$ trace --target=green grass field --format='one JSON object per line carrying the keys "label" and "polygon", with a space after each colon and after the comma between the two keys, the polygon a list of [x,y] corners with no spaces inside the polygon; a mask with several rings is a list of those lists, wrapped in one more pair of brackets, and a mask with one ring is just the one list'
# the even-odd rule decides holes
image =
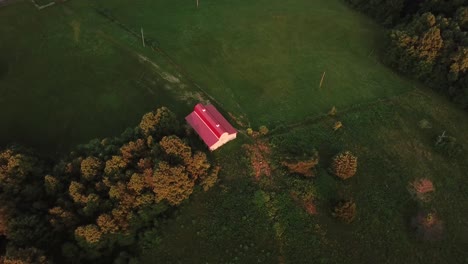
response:
{"label": "green grass field", "polygon": [[[191,94],[198,92],[197,84],[221,105],[224,111],[246,116],[253,127],[264,124],[271,126],[300,121],[306,117],[315,116],[334,106],[341,108],[401,93],[413,89],[413,84],[397,76],[375,60],[383,34],[382,30],[371,21],[352,11],[338,1],[301,1],[287,5],[280,1],[239,1],[234,4],[227,1],[203,1],[197,10],[191,3],[179,1],[104,1],[75,1],[38,11],[29,3],[20,3],[0,9],[0,32],[3,37],[0,43],[0,60],[8,69],[7,75],[2,74],[0,86],[1,116],[5,127],[1,132],[2,143],[18,141],[50,153],[64,150],[95,137],[112,136],[135,122],[141,114],[157,106],[170,104],[181,116],[190,109],[187,105],[176,102],[175,98],[186,98],[180,92]],[[163,55],[141,47],[142,42],[96,13],[95,8],[105,8],[124,24],[138,31],[142,26],[147,37],[156,40],[178,66],[172,65]],[[183,82],[167,89],[168,85],[174,85],[163,78],[166,70]],[[156,69],[148,63],[142,63],[138,55],[143,55],[165,69]],[[324,70],[326,74],[322,89],[319,85]]]}
{"label": "green grass field", "polygon": [[[157,39],[161,47],[191,74],[197,83],[205,89],[231,112],[246,113],[253,126],[270,125],[301,120],[305,117],[321,113],[335,105],[340,108],[396,94],[412,89],[412,84],[397,76],[376,61],[375,56],[378,52],[379,43],[383,40],[383,31],[371,21],[352,11],[340,1],[317,0],[288,3],[281,1],[218,1],[208,0],[200,2],[200,7],[196,10],[195,1],[122,1],[104,0],[99,2],[124,23],[137,29],[143,27],[147,36]],[[327,74],[321,90],[318,85],[325,70]]]}
{"label": "green grass field", "polygon": [[[163,88],[164,82],[147,63],[142,63],[131,49],[115,41],[106,33],[113,31],[107,31],[95,24],[97,16],[79,9],[75,11],[67,6],[56,6],[39,12],[27,1],[0,9],[0,64],[4,65],[4,74],[0,74],[0,119],[2,123],[0,131],[0,144],[16,142],[33,147],[46,154],[66,151],[77,144],[86,142],[93,138],[119,135],[126,128],[137,124],[141,115],[163,104],[174,104],[173,96]],[[185,111],[190,108],[175,108]]]}
{"label": "green grass field", "polygon": [[[223,167],[221,181],[216,188],[207,193],[196,194],[180,210],[175,220],[162,224],[162,231],[158,246],[147,250],[143,256],[146,263],[257,263],[465,263],[468,259],[465,246],[468,242],[468,214],[464,209],[468,203],[465,188],[468,152],[451,159],[434,149],[435,138],[445,131],[467,147],[468,124],[466,113],[457,109],[432,93],[415,92],[383,103],[344,113],[293,129],[286,133],[270,135],[270,143],[281,137],[300,138],[311,148],[316,148],[320,155],[319,174],[313,179],[306,179],[286,173],[278,166],[271,177],[257,182],[245,167],[249,166],[246,158],[233,162],[232,155],[244,156],[237,143],[221,150],[217,155]],[[421,208],[408,192],[408,184],[420,176],[432,179],[436,190],[432,200],[422,208],[436,210],[444,224],[443,239],[435,242],[421,241],[411,226],[411,220]],[[343,149],[350,150],[359,157],[358,172],[354,177],[344,182],[326,172],[332,155]],[[315,190],[319,215],[309,216],[291,197],[291,181],[296,181],[301,186],[310,186]],[[343,224],[331,216],[331,202],[339,196],[353,197],[357,205],[357,218],[352,224]],[[333,132],[331,126],[335,120],[341,120],[345,126],[341,131]],[[423,119],[429,120],[433,127],[424,129],[417,124]],[[267,193],[269,202],[258,201],[259,192]]]}
{"label": "green grass field", "polygon": [[[418,85],[397,75],[377,61],[385,31],[370,20],[350,9],[339,0],[255,1],[200,0],[200,8],[196,8],[195,1],[143,0],[72,0],[39,12],[28,2],[20,2],[0,9],[0,146],[14,141],[33,147],[46,154],[66,151],[93,138],[119,135],[125,127],[137,125],[142,114],[162,105],[168,106],[182,119],[198,99],[214,98],[224,113],[230,112],[237,116],[245,115],[253,128],[263,125],[273,128],[279,125],[286,126],[268,136],[271,143],[281,137],[289,137],[318,150],[321,158],[319,174],[314,180],[296,180],[314,188],[319,203],[317,216],[309,216],[291,199],[288,183],[292,178],[277,167],[271,179],[255,181],[250,171],[248,159],[241,145],[250,141],[243,136],[213,154],[223,168],[218,186],[206,193],[197,192],[177,210],[174,217],[160,222],[161,231],[154,244],[141,253],[145,263],[467,263],[468,259],[464,246],[468,244],[467,197],[465,187],[468,157],[466,153],[455,158],[449,158],[433,149],[435,137],[446,131],[468,149],[468,116],[434,93],[422,92]],[[416,238],[408,223],[418,210],[407,190],[408,182],[420,177],[431,178],[436,188],[435,198],[428,206],[436,210],[444,223],[444,240],[432,243],[422,242]],[[327,174],[330,157],[343,149],[352,150],[359,158],[358,175],[344,183]],[[341,194],[354,196],[358,209],[357,219],[350,226],[340,223],[331,217],[330,201]],[[105,8],[124,24],[137,31],[142,27],[147,37],[156,40],[170,57],[141,46],[141,41],[98,14],[95,8]],[[338,117],[300,123],[326,113],[333,105],[338,108]],[[424,118],[432,124],[431,129],[421,129],[417,124]],[[330,127],[339,119],[345,127],[335,133]],[[324,71],[326,75],[322,89],[318,85]],[[265,193],[269,199],[260,200]],[[208,93],[203,94],[196,85]],[[389,101],[376,101],[391,97]]]}

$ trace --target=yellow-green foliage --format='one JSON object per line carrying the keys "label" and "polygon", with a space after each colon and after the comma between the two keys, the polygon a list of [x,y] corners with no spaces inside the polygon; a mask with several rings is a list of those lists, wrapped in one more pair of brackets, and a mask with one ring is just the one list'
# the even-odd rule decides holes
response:
{"label": "yellow-green foliage", "polygon": [[112,156],[112,158],[106,162],[104,171],[106,175],[111,175],[120,171],[126,168],[127,164],[127,162],[120,156]]}
{"label": "yellow-green foliage", "polygon": [[210,174],[205,174],[205,176],[201,177],[200,180],[200,185],[203,187],[204,191],[208,191],[209,189],[215,185],[218,179],[218,174],[221,168],[219,167],[221,166],[216,166],[212,171]]}
{"label": "yellow-green foliage", "polygon": [[259,129],[259,133],[262,135],[267,135],[269,131],[269,129],[265,126],[260,126]]}
{"label": "yellow-green foliage", "polygon": [[64,226],[67,227],[71,225],[75,222],[75,215],[59,206],[57,206],[50,209],[49,208],[49,213],[50,219],[49,221],[53,227],[60,227]]}
{"label": "yellow-green foliage", "polygon": [[81,174],[84,179],[90,181],[94,179],[101,172],[103,164],[98,158],[94,157],[86,157],[81,163]]}
{"label": "yellow-green foliage", "polygon": [[80,203],[84,204],[88,201],[86,196],[83,194],[85,189],[85,187],[81,183],[74,181],[72,181],[69,186],[69,194],[75,203]]}
{"label": "yellow-green foliage", "polygon": [[178,124],[174,114],[166,107],[161,107],[154,112],[150,112],[144,115],[139,125],[139,127],[147,137],[152,134],[157,133],[163,130],[170,130],[177,129]]}
{"label": "yellow-green foliage", "polygon": [[158,168],[154,174],[153,184],[154,188],[155,195],[158,202],[165,200],[172,205],[176,205],[180,204],[183,200],[187,199],[193,191],[194,184],[194,180],[191,179],[183,166],[179,165],[175,166],[170,165],[166,162],[163,161],[159,163]]}
{"label": "yellow-green foliage", "polygon": [[98,226],[91,224],[92,225],[80,226],[75,229],[75,236],[78,238],[84,239],[88,244],[94,244],[100,241],[102,234],[102,232],[100,231]]}
{"label": "yellow-green foliage", "polygon": [[113,218],[112,215],[106,214],[101,214],[97,219],[97,224],[102,232],[103,233],[105,234],[110,233],[116,233],[119,229],[119,228],[116,222]]}
{"label": "yellow-green foliage", "polygon": [[191,158],[191,148],[184,143],[181,139],[176,136],[167,136],[162,138],[159,144],[166,154],[172,155],[180,157],[185,161]]}
{"label": "yellow-green foliage", "polygon": [[39,264],[45,264],[50,263],[47,258],[44,254],[44,252],[38,249],[33,247],[19,248],[14,248],[10,247],[12,248],[8,248],[8,253],[4,256],[0,257],[0,263],[5,264],[32,264],[30,263]]}
{"label": "yellow-green foliage", "polygon": [[45,189],[48,194],[52,194],[56,193],[58,189],[59,181],[54,177],[50,175],[46,175],[44,178],[44,183]]}

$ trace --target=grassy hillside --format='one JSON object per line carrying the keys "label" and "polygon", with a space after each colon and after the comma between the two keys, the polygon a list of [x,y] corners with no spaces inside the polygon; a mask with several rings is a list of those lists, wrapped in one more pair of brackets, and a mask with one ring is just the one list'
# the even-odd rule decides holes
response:
{"label": "grassy hillside", "polygon": [[[162,49],[169,53],[176,61],[192,75],[196,82],[224,105],[229,112],[246,113],[254,126],[302,120],[306,116],[315,115],[335,105],[343,107],[400,93],[411,88],[412,84],[395,75],[376,61],[375,56],[383,36],[383,30],[369,20],[350,10],[342,2],[320,0],[289,3],[278,1],[201,1],[197,10],[194,1],[120,1],[104,0],[99,2],[124,23],[136,29],[144,28],[147,36],[157,39]],[[318,88],[324,70],[326,74],[322,89]]]}
{"label": "grassy hillside", "polygon": [[[35,148],[46,154],[65,151],[77,144],[96,137],[112,136],[137,123],[143,113],[162,105],[174,109],[181,121],[196,101],[215,100],[222,112],[245,117],[252,128],[267,124],[272,133],[262,139],[271,144],[272,152],[267,161],[271,164],[272,176],[255,179],[243,144],[250,144],[255,140],[239,132],[239,138],[211,155],[222,167],[219,184],[208,192],[196,191],[189,200],[166,216],[153,219],[158,230],[143,239],[144,245],[133,243],[127,249],[146,263],[357,263],[462,263],[468,261],[464,246],[468,243],[467,196],[464,188],[468,166],[468,116],[436,95],[422,90],[418,85],[395,74],[378,62],[383,34],[382,29],[338,0],[256,1],[201,0],[198,10],[194,1],[170,0],[72,0],[38,12],[29,2],[20,2],[0,9],[0,146],[16,141]],[[317,177],[305,179],[286,172],[282,165],[282,150],[277,143],[285,140],[307,151],[317,148],[320,158]],[[434,210],[444,225],[442,240],[432,242],[420,241],[410,221],[421,210]],[[354,177],[344,182],[327,172],[333,154],[348,149],[359,157],[358,173]],[[345,224],[332,217],[331,210],[334,201],[342,196],[355,198],[358,213],[353,223]],[[417,203],[408,192],[409,182],[425,177],[434,183],[435,190],[433,198],[423,205]],[[104,10],[138,33],[142,27],[147,38],[155,40],[161,51],[142,46],[141,41],[95,11]],[[307,190],[317,202],[317,215],[308,215],[292,196],[297,189]],[[462,150],[454,156],[434,147],[436,138],[444,132],[456,139]],[[337,106],[338,114],[332,118],[325,115],[332,106]],[[344,126],[336,132],[332,128],[340,120]],[[323,87],[319,87],[322,72],[326,72]],[[114,251],[109,256],[127,253]]]}
{"label": "grassy hillside", "polygon": [[172,104],[171,95],[161,87],[167,82],[153,72],[153,68],[140,60],[137,54],[124,45],[113,40],[111,35],[96,23],[96,17],[91,9],[85,11],[72,9],[67,6],[58,6],[38,11],[30,2],[21,2],[0,9],[0,63],[5,70],[0,76],[0,118],[2,122],[0,133],[0,144],[15,142],[34,147],[44,153],[52,154],[58,151],[65,151],[79,143],[83,143],[95,137],[115,136],[128,127],[134,125],[142,114],[163,104]]}
{"label": "grassy hillside", "polygon": [[[342,263],[464,263],[468,258],[464,246],[468,241],[468,215],[464,209],[468,203],[468,198],[463,188],[468,168],[466,146],[468,146],[466,113],[455,108],[449,103],[433,94],[415,92],[398,98],[344,113],[293,129],[286,133],[272,134],[267,141],[273,143],[286,139],[301,140],[307,146],[318,150],[320,157],[318,175],[310,180],[286,173],[274,156],[271,161],[274,169],[272,178],[265,177],[258,181],[245,169],[249,164],[241,160],[233,164],[231,155],[244,156],[243,152],[233,152],[234,145],[222,150],[217,154],[223,167],[221,184],[206,194],[195,195],[180,211],[176,219],[163,224],[158,246],[147,250],[144,256],[145,263],[152,263],[156,260],[166,263],[188,262],[195,263]],[[435,242],[420,240],[411,222],[420,210],[435,210],[443,224],[443,239]],[[358,155],[358,172],[354,177],[344,182],[327,172],[333,154],[345,149]],[[356,219],[350,224],[342,223],[330,215],[333,201],[342,197],[351,197],[355,199],[357,207]],[[420,177],[428,178],[434,183],[435,191],[431,201],[420,205],[411,195],[408,189],[411,182]],[[444,130],[466,148],[463,153],[451,158],[434,147],[435,140]],[[318,215],[309,215],[292,197],[291,193],[309,187],[314,194]],[[336,120],[343,121],[344,128],[335,132],[330,128]],[[422,128],[419,122],[424,119],[430,123],[430,127]]]}

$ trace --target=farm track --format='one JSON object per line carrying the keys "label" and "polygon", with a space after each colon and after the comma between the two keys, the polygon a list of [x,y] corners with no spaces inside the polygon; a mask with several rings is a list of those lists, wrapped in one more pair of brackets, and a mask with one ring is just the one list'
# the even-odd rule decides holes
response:
{"label": "farm track", "polygon": [[[396,102],[400,98],[413,94],[423,95],[424,96],[428,96],[418,88],[413,89],[413,90],[397,95],[385,98],[383,98],[367,103],[357,104],[339,111],[338,114],[345,114],[367,109],[370,109],[378,104],[383,103]],[[328,114],[323,114],[306,119],[300,122],[292,123],[287,125],[281,126],[271,130],[266,137],[269,138],[276,135],[284,134],[293,129],[310,125],[315,124],[326,119],[331,116],[327,113]]]}

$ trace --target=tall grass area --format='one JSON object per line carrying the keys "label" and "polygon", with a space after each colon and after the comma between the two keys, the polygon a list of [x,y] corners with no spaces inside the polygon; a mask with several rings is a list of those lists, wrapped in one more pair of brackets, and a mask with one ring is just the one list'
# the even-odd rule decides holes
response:
{"label": "tall grass area", "polygon": [[[397,94],[412,89],[413,84],[400,78],[376,61],[380,43],[383,39],[383,30],[371,21],[358,14],[339,1],[316,0],[287,2],[283,1],[247,1],[203,0],[197,10],[195,1],[125,1],[103,0],[98,3],[108,9],[124,23],[136,29],[143,27],[146,35],[158,40],[161,48],[167,52],[205,89],[229,111],[247,115],[254,126],[265,124],[270,125],[300,120],[307,116],[316,115],[335,105],[340,108]],[[326,74],[322,89],[318,86],[325,70]]]}
{"label": "tall grass area", "polygon": [[20,2],[0,9],[0,66],[1,70],[0,79],[0,119],[2,123],[0,131],[0,145],[15,142],[35,148],[45,154],[53,155],[57,152],[66,151],[77,144],[86,142],[95,137],[115,136],[129,126],[134,126],[142,114],[164,104],[175,104],[171,95],[162,88],[164,83],[156,77],[149,66],[139,61],[137,56],[122,42],[112,40],[112,30],[105,30],[106,24],[88,6],[81,8],[59,5],[39,11],[29,2]]}
{"label": "tall grass area", "polygon": [[[468,198],[463,188],[468,168],[467,137],[468,123],[459,121],[467,119],[466,114],[433,94],[423,94],[416,92],[388,102],[337,115],[281,134],[272,134],[268,141],[273,143],[286,139],[301,139],[305,145],[318,150],[320,158],[318,174],[315,178],[305,178],[287,173],[280,165],[273,158],[274,175],[257,180],[244,169],[248,165],[242,157],[233,162],[232,155],[241,156],[242,152],[229,148],[216,153],[223,167],[220,184],[208,193],[196,194],[180,211],[176,219],[162,224],[162,233],[158,240],[158,245],[143,252],[144,263],[152,263],[156,260],[163,263],[189,262],[194,263],[430,263],[464,263],[468,258],[465,246],[468,241],[468,215],[464,209],[468,203]],[[444,225],[442,240],[424,241],[418,235],[410,221],[421,210],[435,210]],[[343,181],[327,172],[332,156],[341,150],[349,150],[358,156],[358,172],[353,178]],[[356,201],[357,213],[355,220],[350,224],[343,223],[331,216],[333,201],[342,197],[352,197]],[[428,178],[434,183],[435,191],[431,200],[420,206],[407,189],[411,182],[420,177]],[[444,130],[466,148],[464,152],[451,158],[434,147],[436,139]],[[300,205],[296,203],[291,194],[305,188],[310,189],[316,201],[318,215],[308,215]],[[331,128],[335,120],[341,120],[345,127],[335,132]],[[423,118],[432,125],[425,128],[419,126]]]}

